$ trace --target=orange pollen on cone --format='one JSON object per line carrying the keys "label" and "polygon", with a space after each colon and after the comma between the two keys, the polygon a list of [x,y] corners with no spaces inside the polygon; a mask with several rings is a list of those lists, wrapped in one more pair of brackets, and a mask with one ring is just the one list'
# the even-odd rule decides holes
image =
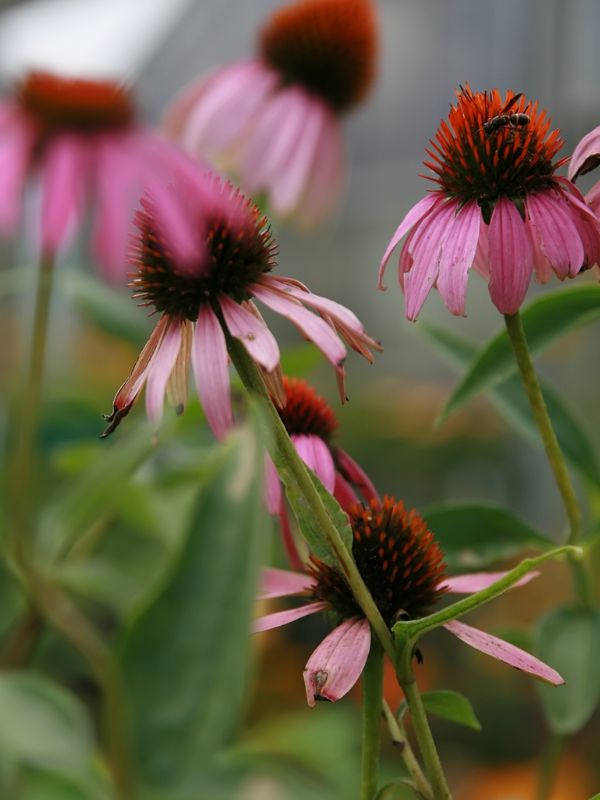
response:
{"label": "orange pollen on cone", "polygon": [[429,157],[424,163],[435,175],[425,177],[436,182],[447,196],[466,202],[475,200],[482,204],[495,201],[501,196],[517,199],[533,192],[546,190],[554,185],[554,173],[567,159],[552,162],[564,143],[557,129],[551,130],[551,121],[544,110],[540,110],[537,102],[528,101],[522,93],[516,94],[509,90],[503,98],[498,90],[473,93],[467,85],[456,92],[457,102],[451,107],[448,119],[443,121],[426,151]]}
{"label": "orange pollen on cone", "polygon": [[107,81],[96,81],[61,77],[47,73],[35,71],[29,74],[17,89],[20,105],[44,126],[51,129],[62,128],[90,131],[126,127],[131,123],[134,113],[131,95],[122,85]]}
{"label": "orange pollen on cone", "polygon": [[298,434],[315,435],[328,442],[339,425],[338,421],[333,411],[325,399],[318,395],[314,390],[305,380],[284,376],[283,385],[287,401],[284,408],[279,409],[280,416],[287,430],[290,435]]}
{"label": "orange pollen on cone", "polygon": [[363,100],[374,82],[378,47],[376,17],[372,0],[299,0],[273,13],[260,33],[260,51],[265,60],[283,73],[286,82],[301,84],[322,98],[337,112],[345,111]]}
{"label": "orange pollen on cone", "polygon": [[[385,496],[382,502],[374,500],[367,506],[359,503],[351,507],[348,512],[353,532],[353,555],[360,573],[385,621],[390,627],[399,619],[414,619],[428,614],[445,590],[439,588],[445,574],[443,554],[425,520],[414,510],[407,510],[402,502]],[[343,618],[362,614],[344,577],[335,569],[313,557],[309,569],[316,581],[314,598],[328,602]]]}

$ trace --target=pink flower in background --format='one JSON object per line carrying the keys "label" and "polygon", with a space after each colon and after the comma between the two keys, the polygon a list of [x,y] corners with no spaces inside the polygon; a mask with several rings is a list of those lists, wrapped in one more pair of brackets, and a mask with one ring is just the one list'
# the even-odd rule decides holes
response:
{"label": "pink flower in background", "polygon": [[375,14],[371,0],[301,0],[279,10],[268,20],[260,35],[259,56],[253,60],[233,63],[189,85],[174,102],[166,117],[166,129],[179,140],[186,150],[232,173],[246,192],[255,196],[266,196],[269,207],[277,216],[294,218],[301,225],[312,225],[331,212],[340,196],[344,178],[344,152],[339,117],[366,96],[374,78],[377,43]]}
{"label": "pink flower in background", "polygon": [[[587,133],[576,147],[570,160],[568,174],[569,180],[574,181],[580,176],[588,173],[594,170],[600,163],[600,126]],[[587,202],[596,214],[600,214],[600,181],[598,181],[586,195],[585,198]]]}
{"label": "pink flower in background", "polygon": [[523,303],[533,272],[541,283],[550,279],[553,271],[561,280],[575,275],[583,268],[600,260],[600,223],[572,182],[554,174],[566,159],[552,162],[563,143],[558,130],[550,131],[550,121],[537,105],[509,91],[504,99],[497,90],[472,94],[468,87],[457,92],[457,104],[451,107],[448,122],[443,121],[427,153],[431,160],[424,164],[434,175],[426,177],[438,186],[407,213],[389,244],[379,270],[379,288],[391,253],[406,235],[399,257],[398,276],[405,295],[406,318],[415,320],[431,288],[436,285],[448,309],[455,315],[464,315],[469,270],[472,266],[488,280],[490,296],[500,312],[513,315]]}
{"label": "pink flower in background", "polygon": [[331,300],[312,293],[302,284],[290,278],[272,276],[276,247],[265,219],[255,205],[229,184],[198,170],[195,174],[186,173],[170,189],[173,196],[165,206],[160,197],[145,198],[136,221],[140,232],[133,257],[138,270],[133,280],[134,296],[161,315],[127,380],[117,392],[104,436],[111,433],[130,409],[146,384],[146,407],[149,417],[157,422],[161,419],[165,394],[180,413],[186,404],[188,371],[191,361],[198,393],[210,426],[217,437],[222,438],[232,424],[226,333],[239,340],[262,371],[267,386],[276,400],[282,398],[279,346],[255,304],[255,300],[288,319],[318,347],[335,368],[342,400],[345,396],[344,377],[345,343],[372,361],[371,349],[380,349],[379,344],[366,334],[361,323],[350,310]]}
{"label": "pink flower in background", "polygon": [[80,227],[87,207],[94,207],[94,214],[91,247],[92,254],[101,266],[104,277],[111,281],[124,281],[127,273],[127,247],[136,205],[145,187],[159,195],[174,171],[184,168],[185,159],[174,146],[135,122],[131,97],[123,87],[113,83],[67,78],[34,71],[17,87],[12,98],[0,102],[0,234],[13,236],[21,222],[24,190],[30,178],[38,179],[41,192],[40,246],[43,254],[52,255],[62,250]]}
{"label": "pink flower in background", "polygon": [[[503,573],[484,573],[446,577],[442,552],[425,522],[414,510],[407,512],[402,502],[386,496],[382,502],[373,499],[368,506],[358,504],[348,509],[353,532],[353,555],[359,570],[385,622],[391,627],[400,619],[415,619],[426,615],[445,592],[467,594],[482,590],[502,577]],[[371,633],[369,624],[355,600],[342,573],[314,558],[306,574],[274,569],[263,570],[262,599],[299,595],[308,597],[310,603],[289,610],[272,613],[255,620],[254,632],[266,631],[320,611],[332,610],[340,622],[317,647],[306,664],[304,678],[308,704],[313,707],[318,699],[335,701],[344,696],[360,677],[370,649]],[[504,641],[454,619],[444,625],[445,629],[470,646],[507,664],[553,685],[565,683],[557,672],[526,652]],[[532,572],[515,585],[523,585],[538,574]]]}

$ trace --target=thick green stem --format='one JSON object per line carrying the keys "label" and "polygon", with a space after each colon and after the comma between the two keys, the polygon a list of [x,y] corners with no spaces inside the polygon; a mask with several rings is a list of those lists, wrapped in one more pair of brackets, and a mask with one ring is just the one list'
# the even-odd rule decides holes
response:
{"label": "thick green stem", "polygon": [[552,794],[553,787],[556,777],[564,740],[561,735],[554,733],[550,733],[541,758],[539,781],[536,794],[536,800],[549,800]]}
{"label": "thick green stem", "polygon": [[429,725],[420,693],[413,673],[400,682],[405,696],[410,713],[415,734],[426,769],[432,792],[433,800],[453,800],[445,777]]}
{"label": "thick green stem", "polygon": [[360,796],[361,800],[373,800],[376,794],[378,786],[378,772],[380,752],[380,736],[382,701],[383,677],[383,650],[377,639],[372,638],[370,652],[362,675],[363,697],[362,726],[362,756],[361,789]]}
{"label": "thick green stem", "polygon": [[[518,312],[512,315],[505,315],[506,328],[529,402],[555,481],[563,502],[569,523],[570,530],[567,543],[574,545],[580,543],[582,532],[581,514],[577,499],[561,449],[550,418],[529,350],[520,314]],[[593,604],[593,595],[590,584],[590,579],[583,562],[579,559],[570,559],[575,588],[583,604],[589,607]]]}
{"label": "thick green stem", "polygon": [[361,577],[350,551],[346,547],[337,529],[331,519],[318,493],[305,465],[299,456],[270,398],[256,366],[243,347],[236,339],[228,336],[228,348],[233,363],[246,389],[259,401],[268,421],[271,435],[270,454],[277,469],[291,474],[309,506],[313,515],[336,558],[357,602],[360,606],[389,657],[395,663],[395,648],[391,634]]}
{"label": "thick green stem", "polygon": [[384,698],[382,705],[383,712],[393,743],[399,750],[409,773],[419,794],[426,800],[433,800],[433,796],[430,784],[422,770],[420,765],[409,742],[403,727],[398,720],[387,703]]}

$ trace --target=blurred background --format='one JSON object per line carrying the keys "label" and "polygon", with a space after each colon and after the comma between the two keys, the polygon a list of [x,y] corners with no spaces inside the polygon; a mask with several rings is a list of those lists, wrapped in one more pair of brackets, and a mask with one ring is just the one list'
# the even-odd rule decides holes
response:
{"label": "blurred background", "polygon": [[[421,324],[408,324],[403,317],[403,298],[390,268],[387,293],[376,292],[376,272],[383,250],[403,215],[424,193],[427,184],[419,176],[425,146],[446,113],[457,84],[522,91],[546,108],[565,138],[567,155],[583,135],[600,123],[600,3],[586,0],[377,0],[381,41],[379,78],[367,102],[344,121],[350,174],[344,199],[336,217],[308,237],[275,222],[281,271],[352,308],[385,348],[372,367],[353,356],[347,361],[349,404],[339,409],[331,370],[315,360],[310,378],[336,408],[340,422],[339,442],[360,462],[381,489],[420,509],[447,502],[478,501],[508,506],[523,519],[558,540],[564,531],[563,513],[541,452],[512,430],[487,400],[478,397],[437,431],[433,424],[458,375],[429,340]],[[200,73],[253,53],[256,31],[268,14],[282,4],[273,0],[25,0],[0,5],[0,74],[5,88],[31,67],[78,75],[118,78],[133,83],[143,119],[156,125],[175,92]],[[357,779],[359,692],[338,705],[306,710],[301,675],[308,654],[326,627],[312,620],[260,639],[260,661],[240,747],[254,765],[238,792],[242,800],[350,797]],[[426,640],[420,675],[424,688],[452,688],[469,695],[483,728],[478,732],[439,721],[433,728],[459,800],[529,800],[534,797],[539,749],[547,735],[533,682],[455,644],[441,633]],[[51,332],[44,436],[55,463],[67,476],[73,456],[94,447],[114,391],[130,367],[148,322],[132,302],[118,324],[92,314],[77,276],[90,270],[74,252],[68,259]],[[600,446],[600,385],[596,370],[598,324],[573,331],[539,358],[540,374],[565,391],[567,404],[580,412],[591,441]],[[550,564],[540,580],[478,614],[474,623],[527,646],[530,623],[570,594],[566,569]],[[31,251],[25,243],[2,247],[2,265],[23,266],[18,275],[0,272],[0,382],[9,387],[22,356],[22,333],[30,310],[27,292],[15,292],[30,279]],[[586,800],[600,788],[597,748],[600,737],[600,715],[567,743],[553,800]],[[479,276],[471,275],[466,319],[451,318],[435,292],[428,299],[422,319],[480,344],[501,328],[501,321]],[[268,320],[281,341],[297,345],[296,330],[271,316]],[[387,771],[393,776],[396,756],[391,745],[385,749]],[[390,674],[387,699],[400,701]]]}

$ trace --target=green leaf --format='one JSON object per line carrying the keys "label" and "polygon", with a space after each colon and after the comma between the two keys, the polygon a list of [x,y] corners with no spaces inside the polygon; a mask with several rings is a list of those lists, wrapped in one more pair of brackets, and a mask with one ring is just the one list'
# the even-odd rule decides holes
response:
{"label": "green leaf", "polygon": [[478,731],[481,731],[481,725],[475,714],[472,704],[464,695],[454,691],[441,690],[422,692],[422,699],[427,712],[452,722],[460,724]]}
{"label": "green leaf", "polygon": [[574,607],[565,607],[552,612],[542,619],[536,632],[536,654],[559,672],[566,681],[565,685],[554,688],[546,686],[538,686],[548,723],[552,730],[559,734],[571,734],[580,730],[586,723],[594,711],[600,699],[600,612]]}
{"label": "green leaf", "polygon": [[314,371],[319,364],[323,363],[323,358],[320,352],[314,345],[307,343],[291,347],[286,347],[281,354],[281,364],[283,373],[290,377],[296,377],[305,378],[310,373]]}
{"label": "green leaf", "polygon": [[250,650],[249,630],[256,592],[258,567],[268,525],[262,497],[263,452],[254,430],[247,428],[235,431],[221,448],[215,471],[202,488],[177,559],[163,589],[135,622],[121,647],[121,659],[132,708],[133,735],[140,773],[148,786],[172,786],[202,764],[229,740],[237,726],[249,670]]}
{"label": "green leaf", "polygon": [[447,566],[451,569],[468,567],[479,568],[487,566],[501,559],[512,557],[529,549],[546,550],[554,544],[533,528],[504,508],[492,506],[471,504],[473,505],[442,506],[425,509],[423,515],[444,553]]}
{"label": "green leaf", "polygon": [[[600,486],[600,467],[590,437],[584,430],[560,397],[548,384],[542,382],[542,389],[548,410],[558,439],[565,456],[573,467],[578,470],[581,476],[596,486]],[[517,430],[541,447],[540,436],[519,376],[514,375],[501,382],[486,389],[494,406],[512,423]],[[443,329],[429,325],[419,326],[436,345],[441,354],[462,366],[466,366],[472,362],[477,353],[477,346],[472,342]]]}
{"label": "green leaf", "polygon": [[[600,286],[593,284],[586,284],[568,289],[563,289],[551,294],[546,294],[530,303],[521,313],[523,324],[530,350],[534,354],[541,352],[546,346],[563,334],[576,327],[597,319],[600,314]],[[516,369],[511,345],[506,332],[502,331],[482,348],[465,375],[449,399],[439,417],[440,425],[453,412],[482,390],[490,388],[511,375]]]}

